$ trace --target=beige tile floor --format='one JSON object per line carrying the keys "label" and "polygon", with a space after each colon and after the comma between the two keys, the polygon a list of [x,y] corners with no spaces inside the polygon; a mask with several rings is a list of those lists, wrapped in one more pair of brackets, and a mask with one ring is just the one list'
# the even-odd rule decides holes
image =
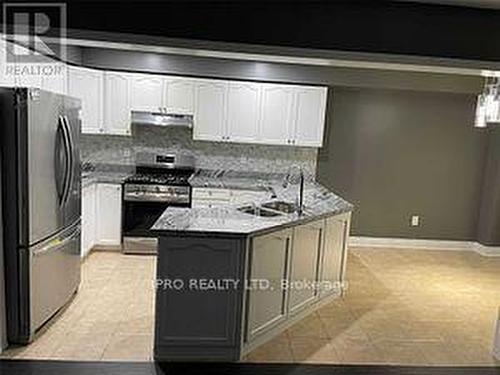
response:
{"label": "beige tile floor", "polygon": [[[355,248],[350,251],[348,263],[349,289],[344,297],[333,302],[296,324],[281,335],[249,354],[245,360],[255,362],[287,362],[373,364],[382,363],[416,365],[495,365],[491,352],[495,320],[500,303],[500,258],[485,258],[473,253],[442,251],[425,251]],[[154,276],[155,258],[147,256],[128,256],[110,252],[94,252],[88,257],[83,266],[81,290],[66,311],[30,346],[7,350],[1,357],[25,359],[132,360],[151,360],[153,323],[153,289],[151,281]]]}
{"label": "beige tile floor", "polygon": [[464,365],[500,366],[491,356],[496,319],[500,303],[500,258],[486,258],[474,253],[463,252],[353,248],[350,253],[347,269],[349,288],[345,296],[324,307],[293,326],[282,335],[258,348],[247,356],[246,360],[253,362],[290,362],[362,364],[447,365]]}
{"label": "beige tile floor", "polygon": [[96,252],[90,254],[82,266],[82,280],[79,292],[69,306],[51,326],[30,345],[8,350],[1,357],[25,359],[56,359],[95,360],[149,360],[152,356],[152,349],[154,306],[154,290],[152,282],[155,272],[156,256],[126,256],[116,252]]}

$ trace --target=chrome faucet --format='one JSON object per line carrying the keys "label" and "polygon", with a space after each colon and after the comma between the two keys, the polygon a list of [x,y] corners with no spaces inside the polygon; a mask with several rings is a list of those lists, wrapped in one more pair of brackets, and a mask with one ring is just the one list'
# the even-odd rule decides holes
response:
{"label": "chrome faucet", "polygon": [[283,188],[287,188],[289,184],[294,185],[299,184],[299,192],[297,200],[297,211],[299,216],[303,214],[303,206],[304,184],[304,174],[303,169],[299,166],[294,164],[289,168],[287,173],[283,181]]}

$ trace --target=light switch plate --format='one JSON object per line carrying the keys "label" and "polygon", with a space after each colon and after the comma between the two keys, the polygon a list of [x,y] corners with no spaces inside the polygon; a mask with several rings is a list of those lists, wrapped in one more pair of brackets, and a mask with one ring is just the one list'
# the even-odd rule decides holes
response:
{"label": "light switch plate", "polygon": [[411,226],[419,226],[420,224],[420,217],[417,215],[412,215],[411,218]]}

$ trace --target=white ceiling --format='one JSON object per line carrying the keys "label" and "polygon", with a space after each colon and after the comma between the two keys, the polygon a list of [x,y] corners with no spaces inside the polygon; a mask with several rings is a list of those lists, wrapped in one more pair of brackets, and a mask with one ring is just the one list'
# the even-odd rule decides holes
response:
{"label": "white ceiling", "polygon": [[414,2],[427,3],[436,4],[451,5],[471,7],[482,8],[500,9],[500,0],[397,0],[399,1]]}

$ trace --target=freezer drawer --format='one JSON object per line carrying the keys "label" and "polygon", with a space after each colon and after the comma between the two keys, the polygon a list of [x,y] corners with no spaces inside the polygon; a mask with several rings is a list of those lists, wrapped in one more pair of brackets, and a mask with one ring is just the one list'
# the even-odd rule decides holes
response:
{"label": "freezer drawer", "polygon": [[30,302],[31,312],[30,327],[31,335],[62,307],[68,302],[77,289],[80,281],[80,248],[81,224],[79,220],[76,224],[38,246],[30,248]]}

